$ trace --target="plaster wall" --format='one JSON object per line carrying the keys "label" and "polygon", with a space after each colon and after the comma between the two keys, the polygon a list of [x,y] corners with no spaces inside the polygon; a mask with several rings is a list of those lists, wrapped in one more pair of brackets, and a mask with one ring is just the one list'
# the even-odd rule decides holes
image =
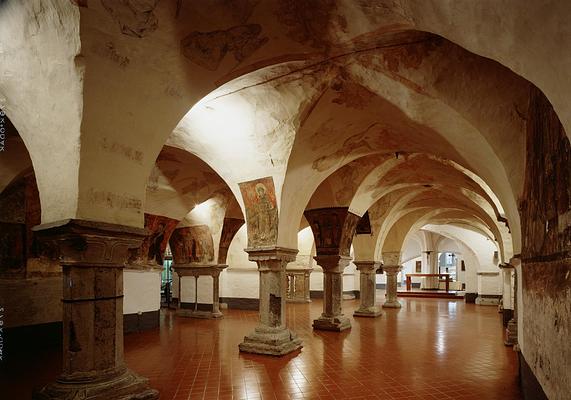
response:
{"label": "plaster wall", "polygon": [[160,309],[160,302],[161,276],[159,271],[142,271],[125,269],[123,277],[124,290],[123,309],[123,314],[130,314],[142,312],[155,311]]}
{"label": "plaster wall", "polygon": [[[401,272],[401,278],[404,283],[405,280],[405,274],[414,273],[416,273],[416,261],[421,261],[422,257],[419,255],[420,256],[410,259],[402,264],[403,268]],[[412,277],[411,279],[412,283],[419,283],[423,280],[422,279],[421,277]]]}
{"label": "plaster wall", "polygon": [[83,61],[80,56],[79,11],[72,3],[53,0],[40,1],[5,1],[0,4],[0,109],[4,110],[18,131],[29,153],[35,170],[42,209],[42,222],[46,223],[76,216],[78,201],[78,185],[80,130],[83,102]]}
{"label": "plaster wall", "polygon": [[63,285],[61,276],[55,277],[31,279],[7,280],[0,280],[0,305],[4,308],[3,319],[4,327],[6,328],[55,322],[62,320],[62,305],[61,301],[63,294]]}
{"label": "plaster wall", "polygon": [[257,264],[248,260],[248,255],[244,250],[247,246],[247,228],[245,224],[238,230],[231,243],[228,252],[227,260],[228,268],[223,271],[220,276],[220,297],[247,298],[259,298],[259,274]]}
{"label": "plaster wall", "polygon": [[210,276],[200,276],[198,280],[198,286],[196,285],[195,278],[190,276],[186,276],[182,278],[182,296],[181,301],[184,303],[194,303],[197,289],[198,287],[198,303],[205,304],[212,304],[213,302],[212,292],[213,284],[213,278]]}

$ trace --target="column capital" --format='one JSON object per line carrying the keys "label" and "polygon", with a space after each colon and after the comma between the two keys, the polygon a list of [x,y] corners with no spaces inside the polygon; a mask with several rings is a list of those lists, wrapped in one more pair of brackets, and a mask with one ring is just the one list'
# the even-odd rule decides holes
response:
{"label": "column capital", "polygon": [[248,248],[244,249],[248,254],[249,260],[255,262],[260,261],[277,260],[284,261],[288,263],[294,261],[299,250],[295,249],[273,246],[269,247],[264,247]]}
{"label": "column capital", "polygon": [[521,256],[517,255],[510,258],[509,263],[513,268],[517,268],[517,267],[521,266]]}
{"label": "column capital", "polygon": [[381,262],[377,261],[354,261],[352,262],[356,265],[356,269],[360,271],[362,273],[375,273],[380,266],[381,266]]}
{"label": "column capital", "polygon": [[140,246],[148,233],[146,229],[94,221],[75,219],[68,219],[61,221],[35,226],[33,230],[42,244],[48,247],[51,253],[59,256],[61,265],[66,266],[111,267],[122,268],[128,258],[129,251]]}
{"label": "column capital", "polygon": [[506,270],[510,270],[515,269],[515,266],[509,263],[501,263],[497,266],[501,269]]}
{"label": "column capital", "polygon": [[212,264],[190,263],[186,264],[173,264],[173,268],[175,272],[180,276],[219,276],[220,272],[229,266],[225,264]]}
{"label": "column capital", "polygon": [[313,257],[317,263],[325,272],[332,273],[342,273],[345,268],[349,265],[351,261],[351,257],[338,255],[318,255]]}
{"label": "column capital", "polygon": [[392,274],[396,274],[402,270],[402,266],[398,265],[383,265],[383,270],[387,275]]}

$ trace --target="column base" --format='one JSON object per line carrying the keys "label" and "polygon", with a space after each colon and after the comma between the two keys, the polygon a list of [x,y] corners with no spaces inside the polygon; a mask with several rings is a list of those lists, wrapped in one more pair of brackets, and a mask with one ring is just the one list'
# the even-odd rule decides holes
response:
{"label": "column base", "polygon": [[297,336],[297,335],[288,329],[282,328],[283,329],[258,326],[254,332],[244,337],[244,341],[239,344],[239,350],[243,352],[250,353],[280,356],[290,353],[302,347],[302,341]]}
{"label": "column base", "polygon": [[218,319],[223,317],[223,314],[221,312],[201,311],[188,310],[182,309],[178,309],[176,315],[178,316],[188,318],[212,319]]}
{"label": "column base", "polygon": [[386,302],[381,306],[384,308],[401,308],[402,306],[402,305],[399,301],[396,301],[392,302]]}
{"label": "column base", "polygon": [[148,386],[148,379],[141,377],[128,369],[124,369],[123,371],[110,377],[108,375],[101,377],[72,379],[63,377],[39,390],[35,391],[32,397],[35,400],[63,400],[70,399],[93,400],[155,400],[159,399],[159,392],[153,389]]}
{"label": "column base", "polygon": [[354,311],[353,315],[356,317],[371,317],[373,318],[382,315],[382,311],[380,307],[378,306],[373,306],[371,307],[366,307],[357,309],[359,310]]}
{"label": "column base", "polygon": [[289,303],[310,303],[312,302],[311,299],[286,299],[286,302]]}
{"label": "column base", "polygon": [[505,346],[514,346],[518,344],[517,331],[517,324],[512,318],[508,323],[505,331],[506,333],[506,338],[504,342]]}
{"label": "column base", "polygon": [[335,331],[338,332],[351,328],[351,324],[349,319],[342,315],[335,317],[326,317],[322,316],[318,319],[314,320],[312,325],[314,329],[321,330]]}

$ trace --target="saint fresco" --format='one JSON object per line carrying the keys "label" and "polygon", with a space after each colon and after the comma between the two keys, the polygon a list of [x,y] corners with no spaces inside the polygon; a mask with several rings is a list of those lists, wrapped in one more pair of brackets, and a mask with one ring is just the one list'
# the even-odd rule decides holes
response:
{"label": "saint fresco", "polygon": [[275,245],[277,241],[278,229],[278,217],[277,204],[274,185],[272,177],[266,177],[254,181],[244,182],[239,184],[244,201],[246,212],[248,239],[248,247],[259,247]]}

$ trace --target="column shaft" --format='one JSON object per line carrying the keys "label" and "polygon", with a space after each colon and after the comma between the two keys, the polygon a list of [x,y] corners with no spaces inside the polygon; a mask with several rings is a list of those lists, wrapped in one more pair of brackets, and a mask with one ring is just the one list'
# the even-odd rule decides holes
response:
{"label": "column shaft", "polygon": [[385,265],[382,270],[387,274],[386,283],[386,300],[382,307],[389,308],[400,308],[401,304],[397,298],[397,278],[398,272],[403,268],[400,266],[389,266]]}
{"label": "column shaft", "polygon": [[268,327],[281,329],[285,327],[285,300],[286,296],[285,267],[286,264],[277,259],[275,262],[260,266],[259,263],[259,276],[260,280],[259,293],[260,304],[259,308],[260,314],[260,321],[261,325]]}
{"label": "column shaft", "polygon": [[354,316],[367,317],[376,317],[382,314],[380,307],[376,303],[376,272],[380,264],[372,261],[354,261],[360,273],[360,308],[354,312]]}
{"label": "column shaft", "polygon": [[220,317],[223,315],[220,311],[220,304],[219,283],[219,278],[220,274],[215,272],[212,276],[213,280],[213,305],[212,312],[214,317]]}
{"label": "column shaft", "polygon": [[[513,316],[508,322],[506,329],[506,338],[504,342],[505,346],[516,346],[513,348],[518,348],[518,305],[517,307],[518,299],[517,293],[518,291],[518,283],[517,268],[513,268],[514,278],[514,288],[513,286],[514,293]],[[509,262],[518,263],[521,261],[518,259],[513,259]]]}
{"label": "column shaft", "polygon": [[323,330],[341,331],[351,327],[349,319],[342,314],[343,282],[343,270],[350,263],[350,258],[345,256],[331,255],[333,256],[315,256],[318,265],[322,266],[324,277],[323,302],[323,312],[321,316],[313,322],[313,328]]}
{"label": "column shaft", "polygon": [[97,374],[113,373],[124,370],[123,359],[123,272],[122,268],[101,268],[85,266],[63,266],[63,316],[64,336],[63,349],[64,355],[63,376],[70,379],[84,377],[88,378]]}

